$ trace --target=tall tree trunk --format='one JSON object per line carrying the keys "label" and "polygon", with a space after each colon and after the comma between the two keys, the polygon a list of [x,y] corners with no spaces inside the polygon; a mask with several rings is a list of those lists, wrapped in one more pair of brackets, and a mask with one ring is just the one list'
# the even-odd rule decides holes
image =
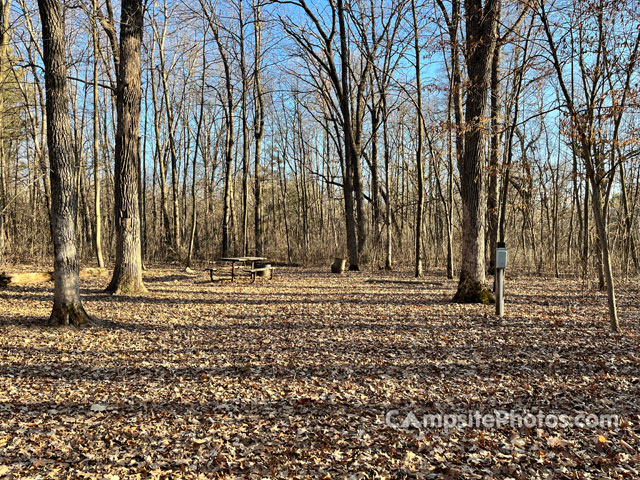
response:
{"label": "tall tree trunk", "polygon": [[381,120],[380,117],[380,110],[376,96],[372,93],[371,106],[371,159],[370,164],[371,186],[372,222],[372,226],[374,230],[374,247],[377,251],[380,240],[380,207],[379,192],[380,188],[379,184],[378,159],[378,134]]}
{"label": "tall tree trunk", "polygon": [[[554,188],[553,219],[554,255],[554,274],[557,279],[560,275],[559,268],[559,235],[560,237],[559,224],[560,200],[560,170],[561,158],[560,160],[561,151],[559,147],[553,184]],[[551,167],[551,171],[553,171],[553,167]]]}
{"label": "tall tree trunk", "polygon": [[454,298],[455,302],[488,303],[494,300],[485,284],[484,228],[485,224],[484,179],[485,145],[486,135],[484,121],[489,86],[490,68],[496,40],[496,25],[500,0],[488,0],[483,8],[482,0],[465,0],[466,31],[466,47],[467,69],[469,77],[465,115],[466,121],[464,154],[460,168],[461,197],[463,209],[462,256],[461,271],[458,289]]}
{"label": "tall tree trunk", "polygon": [[100,172],[99,149],[99,128],[98,105],[98,69],[99,49],[97,23],[97,13],[98,9],[97,0],[93,0],[93,11],[94,17],[92,21],[93,61],[93,160],[94,182],[94,202],[95,206],[94,217],[95,224],[94,233],[94,245],[99,268],[104,268],[104,261],[102,251],[102,233],[101,198]]}
{"label": "tall tree trunk", "polygon": [[75,169],[69,113],[69,98],[67,84],[65,34],[62,8],[58,0],[38,0],[43,34],[43,49],[45,69],[47,128],[47,139],[51,170],[52,206],[51,229],[54,246],[54,303],[49,322],[53,325],[69,325],[80,326],[92,323],[92,319],[85,311],[80,298],[79,287],[76,228],[75,223],[78,205],[78,194],[74,180]]}
{"label": "tall tree trunk", "polygon": [[[461,5],[460,0],[451,0],[451,13],[449,14],[442,0],[436,0],[439,7],[445,17],[449,36],[449,48],[451,59],[451,77],[448,107],[449,124],[451,125],[451,113],[452,109],[455,122],[455,151],[456,165],[460,167],[464,150],[464,115],[462,103],[462,78],[460,62],[460,49],[458,43],[458,35],[461,17]],[[448,192],[449,204],[447,250],[447,275],[448,279],[453,279],[453,151],[453,143],[450,139]]]}
{"label": "tall tree trunk", "polygon": [[264,117],[264,101],[261,80],[261,41],[262,37],[261,16],[261,7],[254,2],[254,49],[255,53],[254,64],[254,90],[256,107],[254,121],[255,126],[254,175],[255,186],[254,187],[254,228],[255,256],[262,256],[264,253],[264,233],[263,216],[262,193],[261,162],[262,142],[264,131],[265,118]]}
{"label": "tall tree trunk", "polygon": [[[500,121],[500,85],[499,81],[500,73],[500,55],[502,46],[500,42],[496,42],[491,67],[491,104],[490,111],[491,133],[489,167],[489,182],[487,199],[489,264],[489,273],[493,275],[495,272],[495,260],[498,232],[499,214],[498,201],[499,193],[498,189],[500,148],[502,140],[502,125]],[[496,32],[496,38],[499,38],[499,32]],[[496,21],[496,29],[499,28]]]}
{"label": "tall tree trunk", "polygon": [[344,187],[345,217],[347,233],[347,245],[349,260],[349,270],[359,271],[359,261],[361,250],[364,244],[361,231],[363,218],[358,218],[358,227],[356,231],[356,217],[354,209],[354,195],[356,205],[358,205],[358,217],[365,216],[358,195],[362,195],[361,182],[356,192],[358,179],[361,178],[359,166],[360,162],[359,157],[356,151],[350,101],[349,62],[349,51],[347,43],[347,34],[344,5],[342,0],[337,0],[337,5],[340,36],[341,77],[340,82],[342,93],[339,97],[340,107],[342,114],[345,162]]}
{"label": "tall tree trunk", "polygon": [[[173,229],[173,235],[172,242],[178,252],[182,245],[181,238],[178,187],[178,155],[175,140],[175,123],[169,97],[168,87],[168,83],[166,78],[167,74],[162,66],[163,70],[161,73],[161,77],[163,84],[163,97],[165,101],[165,107],[167,118],[167,128],[169,140],[169,149],[171,160],[171,181],[172,203]],[[161,51],[161,63],[164,66],[163,53]]]}
{"label": "tall tree trunk", "polygon": [[249,138],[248,115],[247,97],[249,80],[248,78],[245,54],[245,45],[244,28],[245,30],[243,1],[238,2],[238,16],[239,26],[238,39],[240,54],[240,60],[239,58],[241,77],[241,116],[243,143],[242,144],[242,242],[243,240],[242,251],[243,255],[248,255],[249,251],[248,225],[249,209]]}
{"label": "tall tree trunk", "polygon": [[391,176],[390,169],[391,157],[389,141],[388,116],[386,94],[385,92],[382,99],[383,111],[383,134],[384,156],[385,184],[386,195],[385,210],[385,243],[386,247],[385,256],[385,270],[391,271],[393,267],[392,256],[391,211]]}
{"label": "tall tree trunk", "polygon": [[630,211],[625,176],[624,163],[620,163],[620,175],[621,195],[624,217],[624,244],[625,260],[625,269],[627,268],[628,258],[630,252],[636,272],[640,267],[640,263],[638,257],[633,235],[633,217]]}
{"label": "tall tree trunk", "polygon": [[[233,114],[234,110],[233,101],[233,85],[231,75],[230,65],[227,56],[225,47],[219,35],[219,29],[216,21],[212,17],[208,16],[208,21],[213,33],[223,64],[225,79],[225,90],[226,94],[225,103],[225,123],[226,131],[225,154],[224,185],[224,199],[222,217],[222,239],[221,252],[223,257],[227,257],[230,253],[230,237],[229,233],[232,220],[232,179],[234,136],[234,129]],[[204,5],[202,0],[200,0],[201,5],[204,9]],[[202,10],[207,14],[206,10]]]}
{"label": "tall tree trunk", "polygon": [[448,173],[447,196],[448,200],[446,208],[447,208],[447,279],[453,279],[453,272],[454,268],[453,261],[453,216],[454,206],[453,185],[454,181],[453,179],[454,175],[453,156],[450,151],[448,158]]}
{"label": "tall tree trunk", "polygon": [[231,221],[232,178],[233,158],[233,143],[234,145],[233,131],[232,106],[230,101],[227,108],[226,119],[226,144],[225,155],[224,178],[224,199],[222,217],[222,256],[227,257],[230,253],[230,244],[229,233]]}
{"label": "tall tree trunk", "polygon": [[[4,255],[6,235],[6,214],[5,210],[7,206],[6,171],[6,158],[4,120],[4,95],[0,92],[0,259]],[[9,68],[8,63],[9,21],[9,17],[12,0],[2,0],[0,3],[0,87],[4,86],[7,80]]]}
{"label": "tall tree trunk", "polygon": [[112,279],[106,291],[116,294],[135,294],[147,292],[142,280],[142,269],[139,204],[138,199],[138,158],[140,145],[141,73],[141,45],[143,34],[143,8],[141,0],[123,0],[121,7],[120,52],[116,105],[117,109],[117,124],[115,154],[115,193],[116,261]]}
{"label": "tall tree trunk", "polygon": [[141,217],[140,226],[141,252],[142,265],[144,271],[145,267],[144,263],[147,253],[147,230],[148,226],[147,215],[147,200],[146,196],[147,184],[146,152],[148,120],[149,115],[148,108],[148,101],[147,92],[149,75],[147,70],[147,78],[145,84],[145,89],[143,95],[145,106],[143,115],[144,121],[143,134],[140,141],[141,143],[140,148],[143,153],[138,155],[139,163],[139,186],[138,190],[139,198],[139,209]]}
{"label": "tall tree trunk", "polygon": [[[154,112],[155,154],[158,164],[158,176],[160,180],[160,202],[161,214],[160,216],[164,234],[164,243],[168,246],[172,244],[171,226],[169,216],[167,201],[167,192],[166,177],[167,163],[163,146],[161,142],[161,121],[162,107],[157,99],[157,88],[155,80],[155,69],[150,69],[152,101]],[[155,46],[155,42],[152,42],[150,55],[153,60]]]}
{"label": "tall tree trunk", "polygon": [[[584,230],[584,246],[588,247],[588,199],[589,183],[591,186],[594,217],[599,238],[603,272],[607,285],[610,326],[613,332],[619,332],[620,328],[617,310],[608,238],[606,214],[608,206],[602,204],[603,197],[601,187],[604,182],[611,183],[615,175],[615,164],[611,165],[606,174],[604,160],[598,147],[596,129],[593,122],[596,115],[596,87],[600,85],[599,76],[602,72],[600,65],[606,42],[604,35],[604,8],[596,9],[598,29],[597,65],[589,71],[594,76],[590,79],[580,61],[584,85],[588,79],[592,80],[589,103],[579,107],[575,104],[573,95],[569,93],[558,54],[558,49],[545,7],[545,2],[541,0],[539,14],[545,34],[559,86],[571,119],[573,139],[579,146],[580,156],[583,161],[587,176],[584,211],[585,215]],[[584,255],[586,260],[589,249],[585,248]],[[640,34],[637,41],[640,42]]]}
{"label": "tall tree trunk", "polygon": [[582,275],[583,281],[587,279],[589,267],[589,231],[589,215],[590,191],[588,182],[585,182],[585,194],[583,208],[583,239],[582,252]]}
{"label": "tall tree trunk", "polygon": [[608,305],[610,317],[610,327],[613,332],[620,332],[620,326],[617,311],[614,282],[611,264],[610,253],[606,223],[602,202],[602,195],[599,183],[591,173],[589,177],[593,193],[592,197],[594,217],[600,240],[600,252],[602,256],[602,268],[606,282],[607,290]]}
{"label": "tall tree trunk", "polygon": [[204,114],[204,108],[205,104],[204,97],[206,82],[206,34],[202,41],[202,71],[199,112],[193,158],[191,195],[192,199],[192,220],[190,236],[187,259],[187,268],[191,267],[197,228],[196,179],[197,163],[198,152],[200,149],[201,137]]}
{"label": "tall tree trunk", "polygon": [[417,176],[418,202],[416,210],[415,241],[415,277],[422,277],[422,251],[421,253],[424,204],[424,168],[422,155],[423,145],[423,123],[421,73],[420,68],[421,64],[420,59],[419,30],[415,4],[415,0],[412,0],[411,6],[413,22],[414,36],[415,69],[417,92],[416,102],[417,136],[416,156]]}

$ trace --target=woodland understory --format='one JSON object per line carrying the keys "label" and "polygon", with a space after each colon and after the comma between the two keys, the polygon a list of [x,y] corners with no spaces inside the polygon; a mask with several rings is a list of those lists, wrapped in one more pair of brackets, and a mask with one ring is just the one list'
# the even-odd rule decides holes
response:
{"label": "woodland understory", "polygon": [[[0,352],[0,478],[66,479],[209,478],[640,479],[640,222],[640,144],[639,115],[640,3],[630,0],[274,0],[122,1],[0,0],[0,273]],[[462,415],[477,411],[483,414],[615,415],[618,421],[608,425],[501,425],[434,427],[401,420],[437,414]],[[275,279],[210,281],[205,269],[224,257],[252,254],[275,266]],[[508,247],[505,316],[495,316],[490,287],[497,263],[496,247]],[[349,271],[329,274],[331,261]]]}

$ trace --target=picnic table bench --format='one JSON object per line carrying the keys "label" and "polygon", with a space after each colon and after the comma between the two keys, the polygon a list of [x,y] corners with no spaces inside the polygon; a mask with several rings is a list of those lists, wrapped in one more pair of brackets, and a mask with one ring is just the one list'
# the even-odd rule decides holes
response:
{"label": "picnic table bench", "polygon": [[256,276],[258,274],[262,272],[267,273],[265,272],[269,272],[269,279],[270,281],[273,277],[273,267],[269,264],[259,264],[261,265],[256,265],[252,268],[248,270],[251,275],[252,283],[255,282]]}
{"label": "picnic table bench", "polygon": [[[218,261],[231,263],[231,282],[235,281],[236,273],[236,269],[244,269],[244,272],[251,277],[251,283],[255,282],[256,276],[263,273],[269,272],[269,279],[273,279],[273,267],[269,264],[258,262],[263,262],[267,259],[264,257],[257,257],[246,256],[242,257],[224,257],[219,259]],[[208,271],[212,282],[215,281],[214,275],[217,270],[217,267],[211,267],[204,270]]]}

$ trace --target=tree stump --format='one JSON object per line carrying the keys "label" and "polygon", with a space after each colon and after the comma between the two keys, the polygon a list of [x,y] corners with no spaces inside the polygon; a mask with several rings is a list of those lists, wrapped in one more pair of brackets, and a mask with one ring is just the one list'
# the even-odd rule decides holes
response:
{"label": "tree stump", "polygon": [[348,261],[344,258],[336,257],[334,260],[333,264],[331,266],[331,272],[334,273],[340,274],[344,272],[346,267],[346,261]]}

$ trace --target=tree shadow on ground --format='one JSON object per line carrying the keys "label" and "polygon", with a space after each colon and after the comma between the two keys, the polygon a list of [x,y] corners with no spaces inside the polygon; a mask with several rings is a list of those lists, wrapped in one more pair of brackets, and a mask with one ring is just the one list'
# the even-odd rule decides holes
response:
{"label": "tree shadow on ground", "polygon": [[158,283],[173,282],[177,282],[196,279],[201,276],[197,274],[191,274],[183,273],[181,274],[171,274],[162,276],[154,277],[156,276],[146,277],[143,279],[144,283]]}

